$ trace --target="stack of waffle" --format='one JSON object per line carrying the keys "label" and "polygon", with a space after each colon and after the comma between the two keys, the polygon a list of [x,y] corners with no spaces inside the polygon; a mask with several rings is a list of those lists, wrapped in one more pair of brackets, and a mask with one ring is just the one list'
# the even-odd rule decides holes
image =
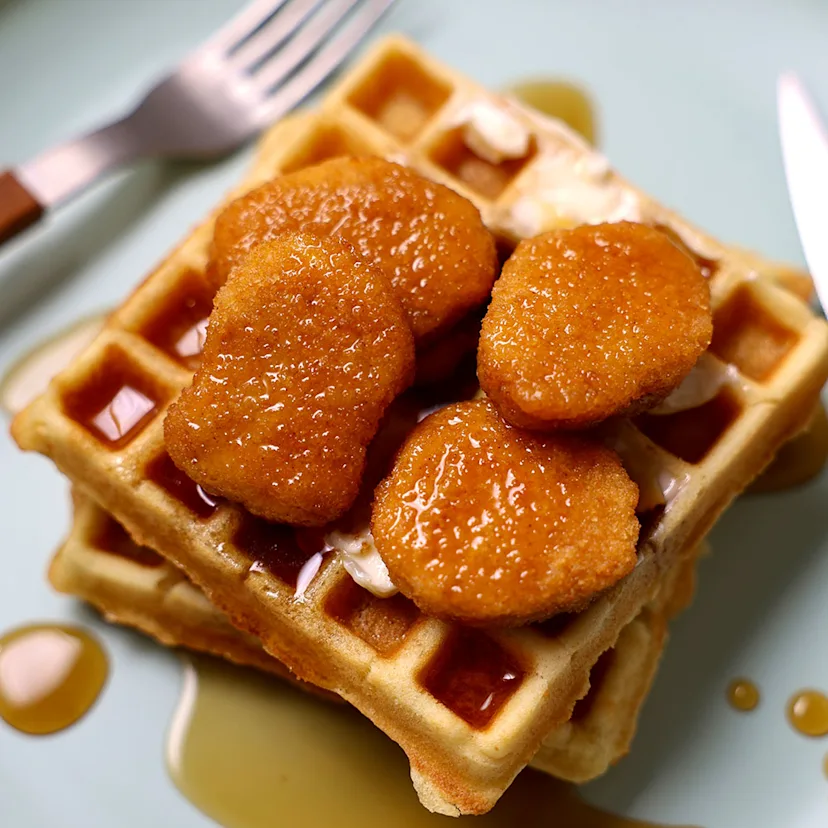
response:
{"label": "stack of waffle", "polygon": [[[421,802],[431,810],[451,815],[486,812],[527,763],[574,781],[594,777],[625,752],[663,644],[666,619],[688,599],[695,554],[719,514],[807,422],[828,372],[828,329],[795,294],[803,283],[788,270],[714,240],[627,183],[592,149],[562,125],[498,97],[436,62],[406,41],[395,38],[379,43],[324,99],[318,111],[279,125],[262,143],[254,168],[233,197],[267,180],[337,155],[377,155],[402,163],[468,197],[507,252],[521,238],[559,227],[625,219],[657,225],[686,247],[710,281],[714,337],[705,359],[717,379],[715,393],[695,408],[661,416],[648,414],[619,422],[612,437],[646,502],[635,570],[584,610],[511,630],[473,630],[426,616],[401,595],[381,599],[356,584],[337,555],[328,555],[299,601],[294,593],[302,559],[267,566],[282,535],[235,504],[214,500],[176,469],[165,452],[162,426],[166,407],[191,380],[214,296],[206,275],[213,219],[207,218],[111,316],[99,337],[14,421],[13,432],[21,447],[49,455],[78,490],[75,527],[51,568],[54,585],[88,600],[113,619],[139,627],[166,643],[194,647],[279,673],[285,663],[297,676],[352,703],[405,749]],[[466,125],[482,107],[504,112],[531,135],[525,155],[493,163],[475,151]],[[118,412],[116,429],[100,427],[102,411]]]}

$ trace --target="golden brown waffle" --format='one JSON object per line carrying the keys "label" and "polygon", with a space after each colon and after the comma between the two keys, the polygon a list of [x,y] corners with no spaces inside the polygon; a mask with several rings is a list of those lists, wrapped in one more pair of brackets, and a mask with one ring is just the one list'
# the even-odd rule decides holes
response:
{"label": "golden brown waffle", "polygon": [[[332,701],[335,697],[295,678],[280,662],[268,655],[255,638],[236,629],[184,575],[158,554],[134,543],[116,521],[86,496],[75,492],[73,525],[67,538],[52,560],[49,575],[54,588],[92,604],[110,621],[139,629],[165,645],[205,652],[245,666],[254,667],[291,680],[305,690],[320,693]],[[676,570],[675,576],[667,579],[658,597],[622,630],[614,647],[604,653],[591,671],[589,693],[575,705],[571,719],[551,730],[531,766],[568,781],[585,782],[598,776],[628,752],[641,708],[651,685],[665,642],[668,619],[690,602],[696,556],[695,551]]]}
{"label": "golden brown waffle", "polygon": [[56,590],[82,599],[98,609],[109,621],[136,628],[167,646],[182,647],[224,658],[234,663],[263,670],[293,681],[307,689],[312,686],[295,678],[284,665],[267,655],[256,638],[236,629],[179,570],[154,551],[136,544],[116,521],[88,498],[76,492],[73,496],[73,521],[68,537],[56,553],[49,568],[49,580]]}
{"label": "golden brown waffle", "polygon": [[[402,39],[379,44],[324,100],[320,112],[294,126],[293,136],[266,139],[253,171],[237,193],[282,172],[341,153],[373,153],[398,159],[470,197],[505,246],[522,234],[579,222],[633,218],[666,227],[683,240],[710,278],[715,331],[708,362],[720,368],[721,385],[713,398],[691,410],[665,416],[646,415],[620,425],[613,438],[637,481],[664,494],[644,516],[637,569],[582,613],[514,631],[467,632],[423,616],[404,598],[379,599],[354,584],[336,557],[328,556],[301,600],[294,600],[294,584],[304,559],[292,545],[290,533],[252,520],[234,505],[209,501],[164,455],[162,424],[164,408],[189,380],[212,297],[204,277],[212,225],[209,219],[191,234],[115,313],[98,339],[13,424],[21,447],[41,451],[120,520],[141,543],[164,551],[241,627],[261,638],[266,648],[304,678],[341,694],[405,748],[420,798],[429,809],[450,814],[488,811],[554,726],[568,720],[574,701],[585,693],[590,668],[655,594],[662,577],[683,549],[696,545],[730,501],[760,471],[784,441],[802,427],[828,374],[828,328],[799,300],[773,283],[774,266],[715,241],[625,182],[570,130],[497,97],[439,64]],[[472,105],[504,112],[528,134],[526,156],[493,163],[469,149],[463,121]]]}
{"label": "golden brown waffle", "polygon": [[636,730],[639,714],[652,684],[667,638],[668,622],[691,603],[695,588],[695,572],[697,558],[708,553],[708,545],[704,542],[681,559],[666,576],[656,597],[621,632],[614,646],[602,654],[591,670],[589,692],[575,704],[570,719],[550,731],[531,763],[533,767],[568,781],[582,783],[598,777],[628,753]]}

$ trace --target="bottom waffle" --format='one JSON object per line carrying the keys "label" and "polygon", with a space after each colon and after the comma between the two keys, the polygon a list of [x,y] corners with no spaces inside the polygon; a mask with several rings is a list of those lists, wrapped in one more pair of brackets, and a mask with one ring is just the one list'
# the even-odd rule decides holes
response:
{"label": "bottom waffle", "polygon": [[230,623],[183,574],[154,551],[136,544],[117,522],[85,496],[73,492],[73,522],[69,535],[52,560],[49,570],[49,581],[59,591],[73,595],[89,603],[101,612],[107,620],[137,629],[167,646],[181,647],[218,656],[237,664],[257,668],[294,682],[302,687],[332,698],[337,697],[298,679],[281,663],[267,654],[255,638],[234,628]]}
{"label": "bottom waffle", "polygon": [[[286,667],[266,653],[255,638],[234,628],[230,623],[182,573],[155,552],[134,543],[118,523],[86,496],[74,493],[74,521],[68,537],[51,562],[48,578],[56,589],[82,599],[101,611],[107,620],[138,629],[167,646],[182,647],[215,655],[241,665],[254,667],[286,679],[330,699],[338,698],[296,678]],[[600,775],[628,752],[640,711],[654,676],[665,643],[667,620],[687,604],[692,594],[695,554],[687,557],[663,586],[656,600],[623,629],[614,648],[606,652],[592,669],[588,694],[576,703],[571,719],[549,733],[532,766],[568,781],[585,782]]]}
{"label": "bottom waffle", "polygon": [[531,764],[535,768],[571,782],[584,783],[601,775],[628,753],[635,734],[639,715],[651,687],[667,638],[668,622],[690,604],[695,590],[695,571],[697,558],[708,551],[704,542],[677,565],[665,580],[655,600],[621,631],[614,647],[604,653],[591,669],[589,693],[575,704],[570,719],[557,727],[547,736]]}

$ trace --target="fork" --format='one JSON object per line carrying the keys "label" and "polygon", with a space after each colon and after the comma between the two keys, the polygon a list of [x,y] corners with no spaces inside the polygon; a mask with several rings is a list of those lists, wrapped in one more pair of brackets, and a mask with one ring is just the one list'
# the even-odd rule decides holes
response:
{"label": "fork", "polygon": [[395,0],[256,0],[181,62],[175,70],[150,90],[130,114],[86,135],[49,150],[19,166],[0,173],[0,244],[33,224],[48,210],[73,197],[107,172],[134,160],[149,157],[212,159],[226,154],[294,108],[331,74],[367,34]]}

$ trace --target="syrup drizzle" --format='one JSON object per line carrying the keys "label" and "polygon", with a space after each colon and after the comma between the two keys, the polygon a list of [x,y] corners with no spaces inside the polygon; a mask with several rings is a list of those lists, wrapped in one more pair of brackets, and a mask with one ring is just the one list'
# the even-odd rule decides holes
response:
{"label": "syrup drizzle", "polygon": [[39,624],[17,628],[0,637],[0,717],[12,727],[27,734],[40,735],[55,733],[75,723],[92,707],[105,684],[108,672],[108,660],[99,642],[88,632],[71,626]]}
{"label": "syrup drizzle", "polygon": [[733,708],[741,712],[749,712],[755,710],[760,701],[760,693],[758,687],[748,679],[741,678],[739,679],[734,679],[730,684],[727,691],[727,697],[730,704]]}
{"label": "syrup drizzle", "polygon": [[[335,825],[339,828],[422,828],[457,825],[451,818],[428,813],[418,802],[410,781],[408,764],[400,748],[351,708],[322,702],[279,681],[201,657],[187,663],[181,698],[170,731],[167,746],[168,769],[177,788],[200,810],[226,828],[270,828],[274,825]],[[653,825],[608,814],[581,800],[574,787],[533,771],[523,771],[490,814],[460,819],[469,824],[492,828],[548,828],[553,825],[582,828],[657,828]]]}

